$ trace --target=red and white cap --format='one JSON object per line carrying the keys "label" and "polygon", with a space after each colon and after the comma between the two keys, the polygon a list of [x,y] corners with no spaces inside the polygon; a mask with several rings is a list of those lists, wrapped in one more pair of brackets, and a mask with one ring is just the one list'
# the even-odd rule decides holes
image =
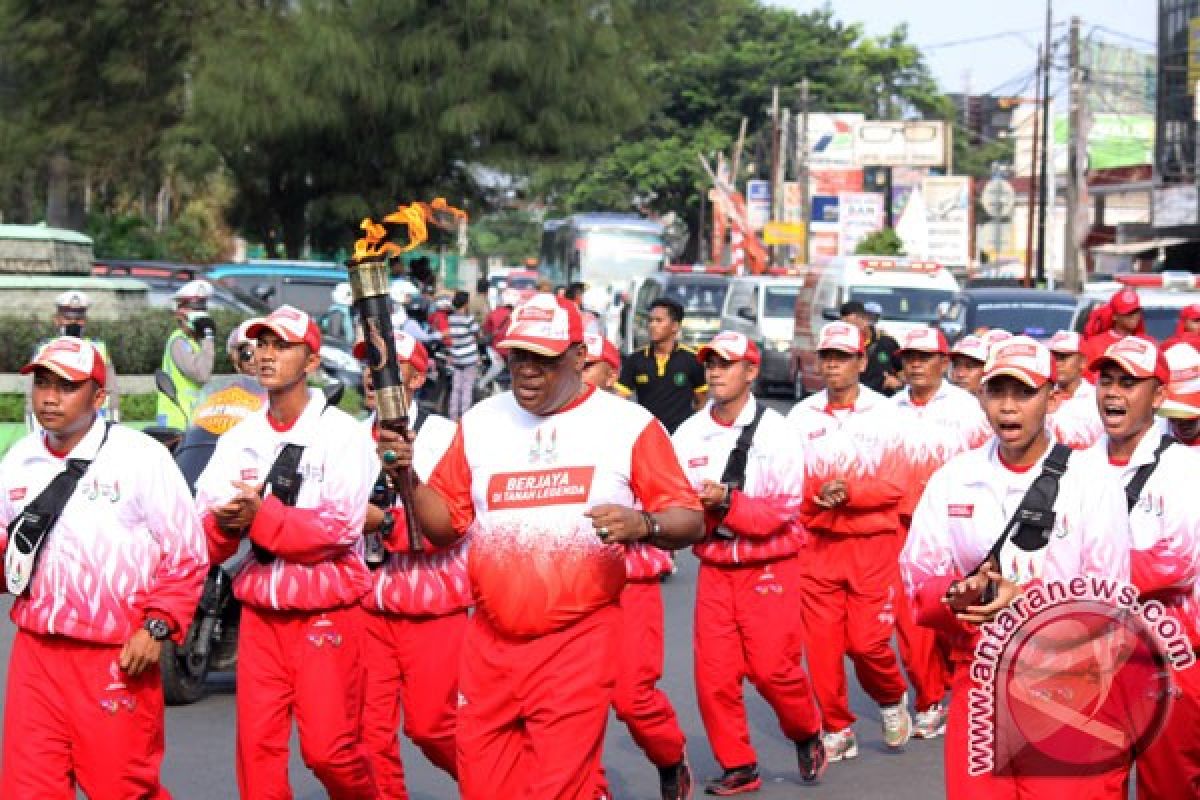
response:
{"label": "red and white cap", "polygon": [[982,338],[972,334],[961,337],[951,349],[951,354],[965,356],[981,363],[986,363],[990,345]]}
{"label": "red and white cap", "polygon": [[1075,355],[1081,353],[1082,343],[1082,338],[1081,334],[1077,332],[1060,330],[1055,333],[1046,344],[1052,353],[1063,355]]}
{"label": "red and white cap", "polygon": [[587,364],[602,362],[608,363],[615,370],[619,371],[621,362],[620,355],[615,345],[606,338],[598,334],[592,333],[585,333],[584,340],[587,349],[586,360]]}
{"label": "red and white cap", "polygon": [[715,353],[729,362],[744,360],[754,365],[761,364],[761,354],[757,345],[742,333],[729,331],[721,331],[710,342],[702,346],[697,352],[697,359],[703,364],[709,353]]}
{"label": "red and white cap", "polygon": [[[393,338],[397,360],[402,363],[410,363],[418,372],[423,373],[428,370],[429,360],[428,352],[422,343],[409,334],[400,330],[393,329]],[[359,338],[352,347],[352,354],[358,361],[364,361],[367,356],[367,348],[365,340]]]}
{"label": "red and white cap", "polygon": [[949,354],[949,347],[945,337],[940,330],[932,327],[921,327],[908,331],[901,342],[898,352],[920,352],[940,354]]}
{"label": "red and white cap", "polygon": [[1051,353],[1045,345],[1027,336],[1021,335],[1011,337],[997,344],[990,350],[982,378],[985,383],[995,377],[1002,376],[1014,377],[1032,388],[1036,389],[1057,378],[1057,372]]}
{"label": "red and white cap", "polygon": [[282,305],[265,318],[255,320],[247,328],[245,334],[252,339],[257,339],[265,330],[273,331],[284,342],[295,344],[300,343],[307,344],[312,352],[317,353],[321,346],[321,334],[317,325],[308,314],[289,305]]}
{"label": "red and white cap", "polygon": [[1112,362],[1132,377],[1139,379],[1157,378],[1164,387],[1170,383],[1171,372],[1161,350],[1154,341],[1140,336],[1126,336],[1110,344],[1102,355],[1094,359],[1089,366],[1090,371],[1098,371],[1106,363]]}
{"label": "red and white cap", "polygon": [[979,334],[985,344],[988,346],[989,350],[998,343],[1012,338],[1013,334],[1007,330],[1000,328],[991,328]]}
{"label": "red and white cap", "polygon": [[103,358],[94,345],[87,341],[76,337],[62,336],[51,340],[41,347],[30,362],[20,369],[20,374],[28,374],[40,367],[48,369],[67,381],[80,382],[93,379],[101,386],[106,385],[107,369]]}
{"label": "red and white cap", "polygon": [[573,344],[583,341],[584,328],[579,308],[573,303],[549,293],[537,293],[513,310],[507,331],[496,347],[511,349],[523,349],[546,356],[559,356]]}
{"label": "red and white cap", "polygon": [[1200,352],[1189,343],[1180,342],[1165,350],[1164,357],[1170,369],[1170,382],[1167,387],[1166,398],[1158,413],[1163,416],[1175,418],[1191,418],[1200,417]]}
{"label": "red and white cap", "polygon": [[860,354],[864,353],[860,329],[854,325],[839,321],[835,321],[827,324],[822,328],[818,338],[817,351],[832,350],[854,354]]}
{"label": "red and white cap", "polygon": [[1136,291],[1130,287],[1125,287],[1115,294],[1109,302],[1109,304],[1114,314],[1126,314],[1141,310],[1140,298]]}

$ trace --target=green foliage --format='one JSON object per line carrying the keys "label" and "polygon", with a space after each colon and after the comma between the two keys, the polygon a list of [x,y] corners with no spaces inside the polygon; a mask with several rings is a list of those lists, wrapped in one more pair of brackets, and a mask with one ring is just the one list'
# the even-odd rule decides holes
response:
{"label": "green foliage", "polygon": [[0,423],[19,423],[24,422],[25,416],[25,397],[23,394],[8,393],[4,394],[0,394]]}
{"label": "green foliage", "polygon": [[471,223],[468,229],[471,253],[480,257],[502,257],[506,265],[520,264],[525,258],[537,256],[540,244],[541,225],[539,220],[527,212],[505,211],[491,214]]}
{"label": "green foliage", "polygon": [[[121,412],[121,420],[130,422],[152,420],[156,419],[156,407],[157,397],[154,392],[144,394],[122,394],[120,398]],[[26,399],[24,394],[0,394],[0,423],[23,423],[25,419],[25,407]]]}
{"label": "green foliage", "polygon": [[855,254],[866,255],[897,256],[905,255],[904,243],[893,228],[884,228],[884,229],[870,233],[859,242],[855,250]]}

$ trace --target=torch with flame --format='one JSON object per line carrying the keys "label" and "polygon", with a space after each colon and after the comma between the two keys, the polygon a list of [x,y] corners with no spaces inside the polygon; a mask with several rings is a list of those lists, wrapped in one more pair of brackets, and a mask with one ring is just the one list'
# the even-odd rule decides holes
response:
{"label": "torch with flame", "polygon": [[[407,437],[409,421],[408,412],[410,402],[399,368],[395,348],[389,303],[390,274],[388,260],[414,249],[428,239],[430,226],[445,230],[459,229],[467,223],[467,213],[449,205],[443,197],[429,203],[417,202],[400,206],[377,223],[369,218],[363,220],[360,227],[364,235],[356,241],[348,266],[355,313],[361,323],[367,350],[367,359],[375,390],[379,425]],[[423,550],[423,538],[413,511],[413,476],[410,468],[400,473],[396,492],[402,502],[411,552]],[[385,554],[379,536],[374,534],[367,536],[366,561],[372,568],[382,564]],[[393,241],[400,227],[406,232],[403,243]]]}

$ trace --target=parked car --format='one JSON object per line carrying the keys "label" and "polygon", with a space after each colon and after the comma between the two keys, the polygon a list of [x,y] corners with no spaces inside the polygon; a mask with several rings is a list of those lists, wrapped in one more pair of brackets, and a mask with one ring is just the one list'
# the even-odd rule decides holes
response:
{"label": "parked car", "polygon": [[1200,302],[1200,290],[1196,274],[1181,272],[1163,272],[1159,273],[1136,273],[1115,276],[1115,280],[1086,284],[1072,324],[1072,329],[1080,332],[1084,330],[1089,314],[1095,306],[1106,302],[1117,292],[1126,286],[1134,288],[1138,293],[1148,334],[1161,342],[1174,334],[1181,308]]}
{"label": "parked car", "polygon": [[961,290],[949,301],[939,306],[936,324],[952,345],[963,336],[984,329],[1002,329],[1014,334],[1023,334],[1036,339],[1047,339],[1059,330],[1070,330],[1079,302],[1075,296],[1067,292],[1028,288],[972,288]]}
{"label": "parked car", "polygon": [[744,276],[731,279],[719,323],[720,330],[737,331],[744,334],[759,346],[762,357],[756,389],[761,395],[780,385],[792,388],[792,353],[797,302],[804,283],[804,277]]}
{"label": "parked car", "polygon": [[[198,277],[204,277],[202,268],[194,265],[157,261],[104,259],[93,262],[92,275],[107,277],[130,277],[148,284],[147,303],[153,308],[172,308],[174,292],[184,284]],[[268,305],[253,295],[237,287],[214,284],[214,291],[209,300],[209,308],[228,310],[246,316],[257,316],[269,313]]]}
{"label": "parked car", "polygon": [[244,263],[230,263],[215,265],[203,276],[216,285],[238,290],[256,297],[272,309],[287,304],[317,317],[328,308],[332,290],[340,283],[348,280],[345,268],[335,262],[313,261],[251,260]]}
{"label": "parked car", "polygon": [[636,288],[631,313],[631,330],[626,337],[628,353],[648,345],[648,320],[650,303],[662,296],[680,302],[685,314],[680,337],[681,343],[695,348],[711,339],[720,328],[720,317],[730,282],[729,268],[695,267],[689,266],[672,266],[646,276]]}

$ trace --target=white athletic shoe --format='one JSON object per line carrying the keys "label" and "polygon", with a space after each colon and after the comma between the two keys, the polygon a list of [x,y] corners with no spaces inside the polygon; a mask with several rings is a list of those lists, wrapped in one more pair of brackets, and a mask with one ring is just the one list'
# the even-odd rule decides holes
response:
{"label": "white athletic shoe", "polygon": [[822,737],[826,753],[826,760],[830,763],[857,757],[858,753],[857,739],[852,728],[848,727],[841,731],[825,733]]}
{"label": "white athletic shoe", "polygon": [[945,734],[949,709],[939,703],[924,711],[918,711],[915,715],[912,735],[917,738],[924,739],[932,739]]}
{"label": "white athletic shoe", "polygon": [[907,708],[907,693],[905,693],[897,705],[881,707],[882,726],[885,744],[892,749],[902,748],[909,740],[912,734],[913,720]]}

